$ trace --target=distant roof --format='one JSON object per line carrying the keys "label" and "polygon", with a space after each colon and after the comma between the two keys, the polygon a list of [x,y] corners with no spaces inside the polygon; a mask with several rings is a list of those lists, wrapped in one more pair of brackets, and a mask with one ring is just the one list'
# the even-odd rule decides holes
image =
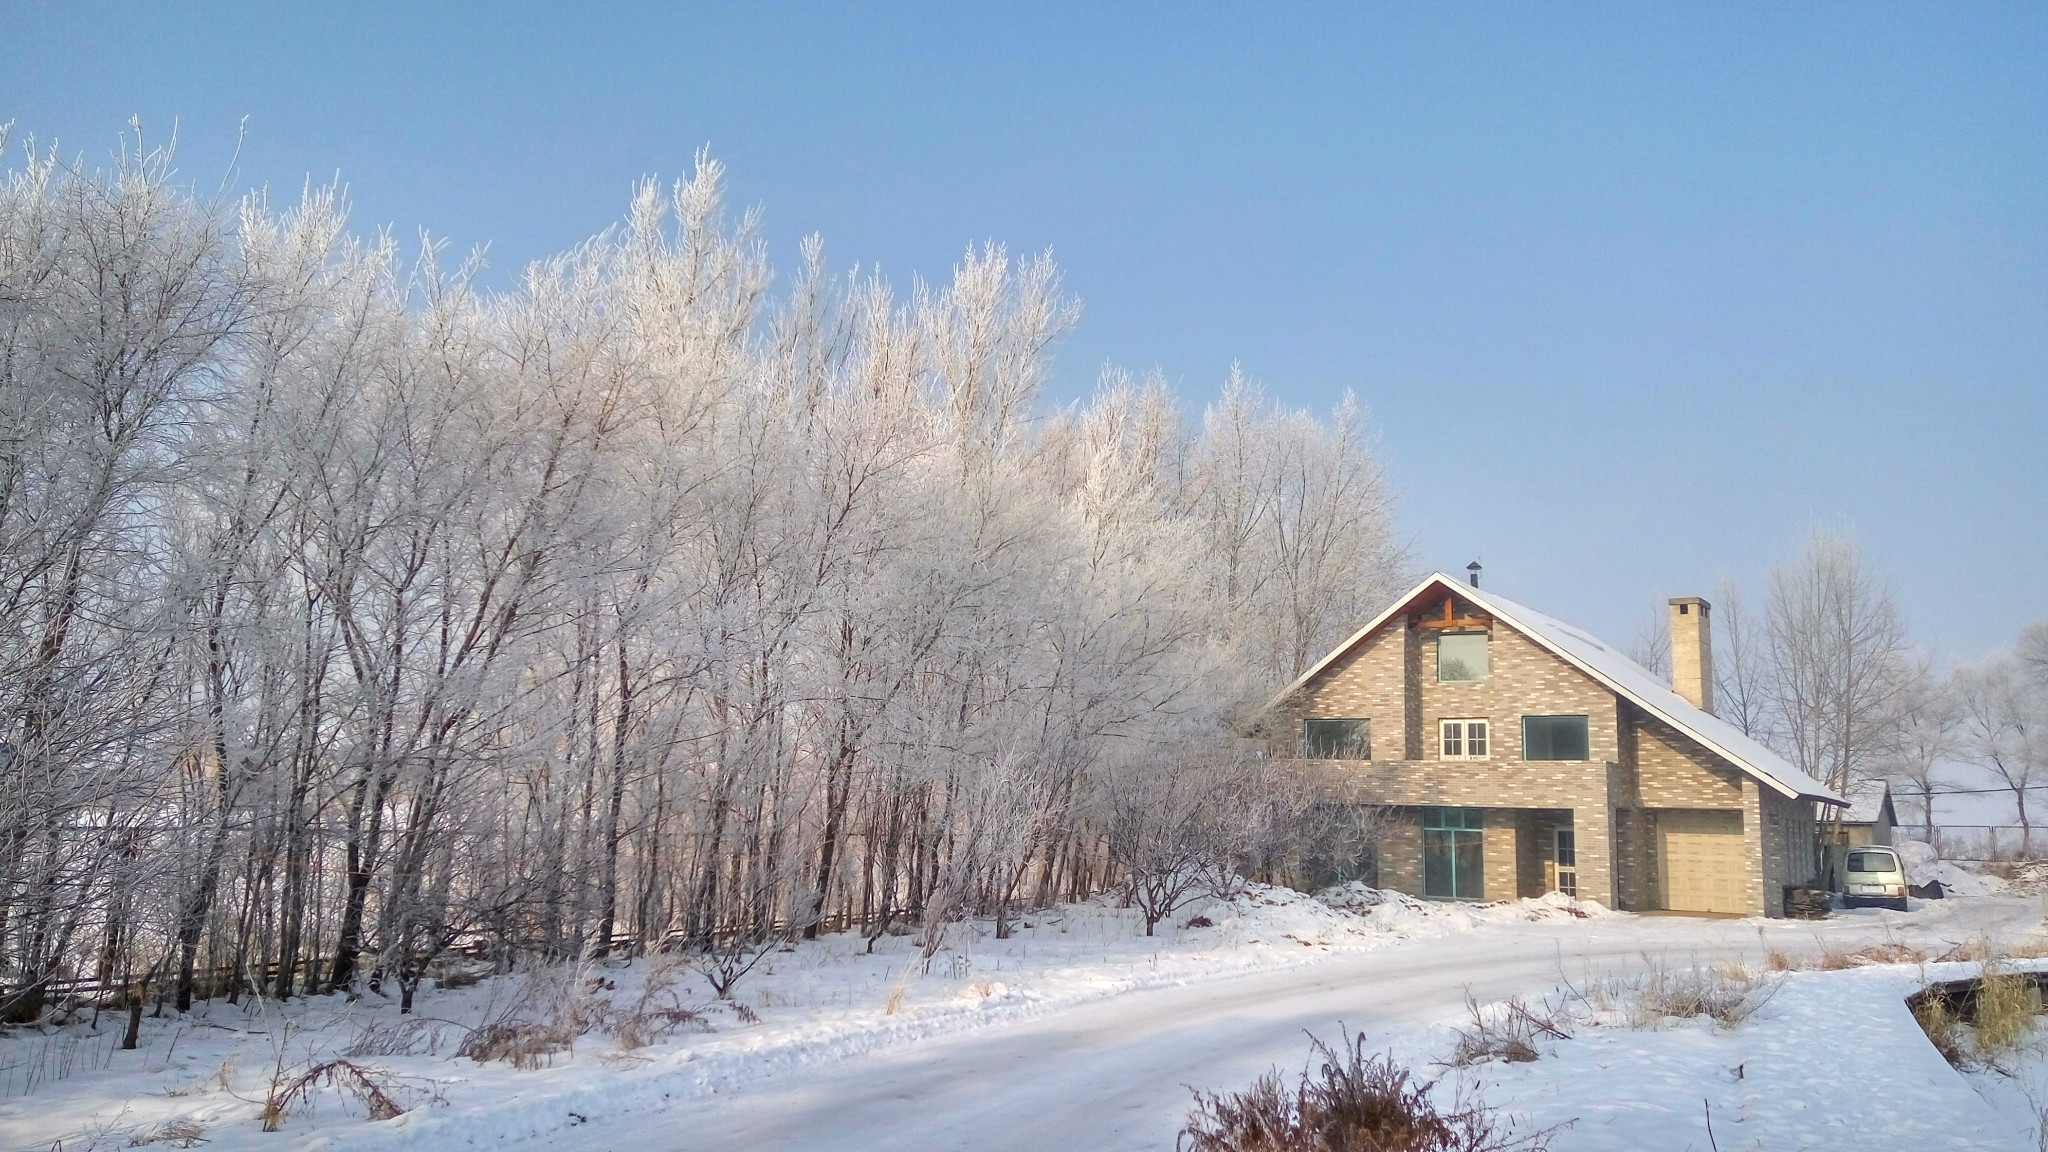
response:
{"label": "distant roof", "polygon": [[1846,803],[1840,796],[1731,724],[1691,704],[1671,689],[1662,679],[1584,631],[1439,572],[1431,574],[1304,673],[1272,700],[1274,706],[1301,688],[1434,584],[1486,610],[1637,706],[1681,731],[1750,775],[1789,797]]}
{"label": "distant roof", "polygon": [[1895,813],[1886,811],[1892,803],[1889,784],[1882,781],[1865,781],[1852,785],[1847,791],[1848,808],[1842,815],[1843,822],[1875,824],[1886,816],[1893,825],[1897,823]]}

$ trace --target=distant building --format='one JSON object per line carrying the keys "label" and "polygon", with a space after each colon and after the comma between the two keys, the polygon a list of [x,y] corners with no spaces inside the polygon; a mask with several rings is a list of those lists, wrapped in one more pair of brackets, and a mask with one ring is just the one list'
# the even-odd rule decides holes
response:
{"label": "distant building", "polygon": [[1869,845],[1892,845],[1897,820],[1889,784],[1879,781],[1865,783],[1850,788],[1847,797],[1849,804],[1841,814],[1839,839],[1834,839],[1833,822],[1823,819],[1822,834],[1829,838],[1830,842],[1845,847]]}

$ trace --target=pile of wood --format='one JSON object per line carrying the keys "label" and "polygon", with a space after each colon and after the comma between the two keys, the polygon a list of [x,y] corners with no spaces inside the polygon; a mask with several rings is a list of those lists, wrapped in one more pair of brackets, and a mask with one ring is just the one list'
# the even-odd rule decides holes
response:
{"label": "pile of wood", "polygon": [[1831,894],[1824,889],[1801,886],[1788,886],[1785,891],[1785,913],[1789,918],[1814,920],[1827,918],[1830,914],[1832,902]]}

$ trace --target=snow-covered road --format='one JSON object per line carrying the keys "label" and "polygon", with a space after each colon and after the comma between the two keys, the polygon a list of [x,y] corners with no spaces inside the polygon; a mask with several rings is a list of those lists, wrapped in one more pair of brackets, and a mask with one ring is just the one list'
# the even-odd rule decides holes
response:
{"label": "snow-covered road", "polygon": [[1479,929],[1455,938],[1413,941],[1366,951],[1336,950],[1312,965],[1217,979],[1119,996],[1030,1020],[916,1042],[766,1080],[731,1093],[676,1104],[659,1112],[579,1127],[550,1140],[553,1147],[586,1150],[804,1149],[1157,1150],[1170,1149],[1190,1103],[1189,1088],[1236,1089],[1270,1066],[1299,1067],[1306,1056],[1306,1033],[1333,1038],[1341,1025],[1418,1061],[1462,1015],[1467,996],[1483,1001],[1543,993],[1559,983],[1666,962],[1761,961],[1765,947],[1811,953],[1821,943],[1854,946],[1890,938],[1932,949],[1981,935],[2005,939],[2037,927],[2043,910],[2039,899],[2013,897],[1947,901],[1896,919],[1869,912],[1815,924],[1638,917]]}

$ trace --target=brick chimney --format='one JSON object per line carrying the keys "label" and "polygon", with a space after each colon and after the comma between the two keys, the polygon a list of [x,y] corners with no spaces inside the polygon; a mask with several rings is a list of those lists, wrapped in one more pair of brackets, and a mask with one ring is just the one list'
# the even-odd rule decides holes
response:
{"label": "brick chimney", "polygon": [[1714,677],[1711,647],[1710,604],[1700,597],[1676,597],[1669,600],[1669,622],[1672,687],[1677,694],[1709,714],[1714,713]]}

